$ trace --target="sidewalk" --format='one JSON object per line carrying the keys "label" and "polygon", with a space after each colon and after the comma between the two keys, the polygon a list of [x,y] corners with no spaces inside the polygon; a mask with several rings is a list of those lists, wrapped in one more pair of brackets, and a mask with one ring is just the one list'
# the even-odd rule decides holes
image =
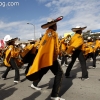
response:
{"label": "sidewalk", "polygon": [[[61,96],[67,100],[100,100],[100,63],[99,58],[97,58],[97,68],[95,69],[92,68],[92,62],[90,61],[87,62],[88,69],[89,75],[89,80],[81,81],[80,76],[81,78],[81,70],[80,65],[78,61],[76,61],[71,72],[71,76],[72,74],[73,78],[67,78],[67,80],[64,76],[61,89],[60,94]],[[0,78],[0,100],[50,100],[50,95],[52,88],[54,77],[54,76],[50,70],[45,76],[44,74],[44,76],[40,82],[39,85],[42,89],[41,91],[37,91],[31,88],[30,86],[32,82],[29,81],[24,79],[25,78],[24,71],[26,70],[20,69],[20,77],[22,82],[18,83],[19,84],[15,84],[13,83],[14,77],[14,70],[11,70],[8,75],[6,80],[4,80]],[[3,72],[4,72],[6,68],[4,67],[0,67],[0,77],[1,77]],[[63,69],[65,73],[66,67],[63,66]]]}

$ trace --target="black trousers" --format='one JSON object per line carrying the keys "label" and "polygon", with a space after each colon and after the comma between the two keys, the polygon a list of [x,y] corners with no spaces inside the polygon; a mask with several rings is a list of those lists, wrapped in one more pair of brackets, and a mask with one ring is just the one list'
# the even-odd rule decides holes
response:
{"label": "black trousers", "polygon": [[96,50],[95,53],[96,58],[99,54],[100,52],[100,50]]}
{"label": "black trousers", "polygon": [[14,79],[15,81],[19,81],[20,79],[19,70],[17,65],[13,57],[12,59],[11,57],[10,62],[11,67],[7,67],[7,68],[3,75],[2,74],[2,78],[6,78],[8,74],[8,73],[12,67],[15,71],[15,75]]}
{"label": "black trousers", "polygon": [[27,74],[29,69],[33,62],[36,55],[37,54],[29,54],[27,59],[28,61],[27,62],[28,64],[25,70],[25,74]]}
{"label": "black trousers", "polygon": [[97,53],[95,52],[91,53],[89,53],[86,57],[86,61],[88,58],[92,58],[93,60],[93,67],[96,67],[96,57]]}
{"label": "black trousers", "polygon": [[52,87],[51,97],[57,97],[59,94],[60,89],[63,76],[63,71],[60,65],[57,60],[55,61],[54,61],[53,65],[48,67],[46,67],[42,69],[41,70],[39,74],[39,80],[33,82],[33,83],[36,87],[42,78],[43,76],[43,75],[47,73],[49,69],[50,69],[55,76],[54,80],[53,89]]}
{"label": "black trousers", "polygon": [[65,61],[65,64],[68,64],[67,59],[67,57],[63,55],[62,56],[61,65],[63,65]]}
{"label": "black trousers", "polygon": [[69,76],[70,74],[70,72],[76,60],[76,58],[78,58],[81,65],[82,71],[82,78],[88,78],[88,73],[86,65],[86,61],[82,51],[80,50],[75,50],[73,53],[71,62],[69,64],[66,70],[65,75],[65,76]]}

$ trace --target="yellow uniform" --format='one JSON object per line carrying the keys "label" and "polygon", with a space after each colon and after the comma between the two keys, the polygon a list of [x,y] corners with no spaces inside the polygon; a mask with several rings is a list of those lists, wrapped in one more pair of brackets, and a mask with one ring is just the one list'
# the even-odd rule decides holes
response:
{"label": "yellow uniform", "polygon": [[[19,55],[20,50],[19,50],[12,45],[11,45],[9,46],[8,46],[7,50],[5,52],[4,64],[8,67],[10,67],[11,66],[9,62],[11,57],[14,58],[16,58],[17,59]],[[18,61],[20,61],[19,59]]]}
{"label": "yellow uniform", "polygon": [[25,55],[34,47],[34,44],[28,44],[23,50],[20,54],[22,58],[26,56]]}
{"label": "yellow uniform", "polygon": [[26,74],[27,78],[33,74],[37,73],[40,69],[45,67],[52,66],[53,65],[53,61],[57,60],[57,58],[59,51],[58,40],[58,36],[56,32],[51,29],[47,29],[45,34],[40,42],[39,49],[38,47],[38,52],[30,69],[28,72],[27,76]]}
{"label": "yellow uniform", "polygon": [[100,48],[100,40],[96,40],[95,43],[94,49],[95,51]]}
{"label": "yellow uniform", "polygon": [[[66,52],[68,53],[66,54],[72,54],[74,49],[78,49],[81,45],[82,47],[82,45],[84,42],[83,37],[79,34],[75,33],[73,37],[72,37],[70,41],[69,46]],[[81,49],[81,48],[80,47],[80,49]]]}

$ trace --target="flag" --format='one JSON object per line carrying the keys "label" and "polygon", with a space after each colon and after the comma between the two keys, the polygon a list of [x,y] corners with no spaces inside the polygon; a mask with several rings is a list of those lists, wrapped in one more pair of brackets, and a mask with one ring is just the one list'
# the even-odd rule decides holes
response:
{"label": "flag", "polygon": [[3,50],[4,46],[4,41],[2,40],[0,40],[0,48],[2,48]]}

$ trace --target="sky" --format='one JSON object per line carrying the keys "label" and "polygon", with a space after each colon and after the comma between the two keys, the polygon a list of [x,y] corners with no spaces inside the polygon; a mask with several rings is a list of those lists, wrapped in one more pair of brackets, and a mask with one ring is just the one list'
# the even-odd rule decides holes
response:
{"label": "sky", "polygon": [[[0,0],[0,39],[2,39],[7,35],[9,35],[14,38],[17,37],[18,37],[22,40],[27,40],[37,38],[39,38],[41,34],[44,34],[46,30],[41,28],[41,25],[45,24],[49,18],[55,19],[60,16],[63,16],[63,18],[61,21],[57,22],[57,28],[58,26],[57,32],[59,36],[63,36],[65,34],[63,33],[71,32],[71,28],[73,28],[77,26],[81,26],[82,27],[87,26],[87,28],[83,31],[91,30],[100,29],[100,0],[11,0]],[[31,23],[29,24],[26,23]]]}

